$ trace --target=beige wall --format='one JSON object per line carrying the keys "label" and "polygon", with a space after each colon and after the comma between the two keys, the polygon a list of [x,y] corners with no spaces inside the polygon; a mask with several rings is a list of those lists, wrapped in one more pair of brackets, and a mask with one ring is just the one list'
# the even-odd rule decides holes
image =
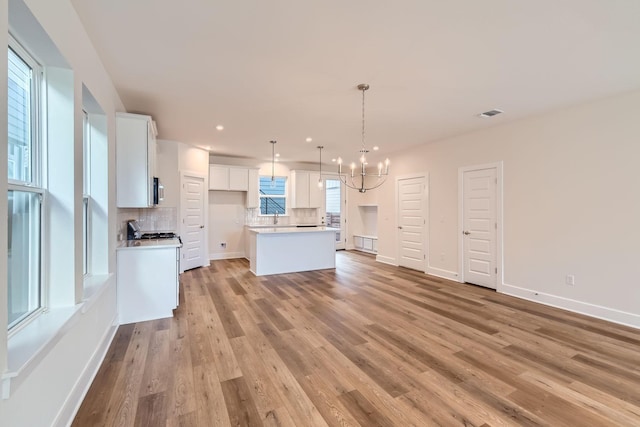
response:
{"label": "beige wall", "polygon": [[[635,92],[472,133],[426,145],[393,155],[392,173],[396,176],[420,172],[429,173],[429,214],[428,227],[429,267],[455,275],[458,271],[459,232],[458,227],[458,167],[503,161],[504,166],[504,283],[499,284],[498,290],[547,303],[640,326],[640,287],[636,286],[640,270],[638,244],[640,233],[637,223],[640,218],[640,179],[637,166],[640,154],[640,92]],[[397,259],[395,183],[393,178],[379,189],[379,254],[382,259]],[[569,286],[563,282],[566,274],[575,274],[575,286]]]}

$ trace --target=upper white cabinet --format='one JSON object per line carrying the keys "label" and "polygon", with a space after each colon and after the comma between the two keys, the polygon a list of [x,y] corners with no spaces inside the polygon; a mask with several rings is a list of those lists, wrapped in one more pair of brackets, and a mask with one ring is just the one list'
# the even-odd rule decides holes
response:
{"label": "upper white cabinet", "polygon": [[246,197],[246,208],[260,208],[259,182],[259,169],[248,169],[248,189]]}
{"label": "upper white cabinet", "polygon": [[319,187],[318,183],[320,179],[320,172],[309,172],[309,208],[319,208],[322,206],[323,192],[323,188]]}
{"label": "upper white cabinet", "polygon": [[229,169],[227,166],[209,165],[209,190],[229,190]]}
{"label": "upper white cabinet", "polygon": [[249,191],[249,169],[245,167],[240,167],[221,165],[209,165],[209,190],[238,191]]}
{"label": "upper white cabinet", "polygon": [[248,168],[229,168],[229,190],[234,191],[248,191],[249,186],[248,173]]}
{"label": "upper white cabinet", "polygon": [[150,116],[124,113],[116,113],[116,175],[117,207],[124,208],[141,208],[153,206],[153,178],[155,174],[156,162],[156,132],[155,124]]}
{"label": "upper white cabinet", "polygon": [[290,203],[292,208],[320,208],[322,204],[322,189],[318,185],[318,181],[320,177],[319,172],[297,171],[295,170],[290,172],[291,190]]}

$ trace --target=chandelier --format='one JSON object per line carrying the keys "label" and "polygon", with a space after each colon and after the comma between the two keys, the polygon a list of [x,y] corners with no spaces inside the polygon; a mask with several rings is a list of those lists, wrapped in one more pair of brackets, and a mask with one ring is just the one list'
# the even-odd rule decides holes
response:
{"label": "chandelier", "polygon": [[[347,176],[342,174],[342,158],[337,158],[338,168],[338,174],[340,179],[347,187],[358,190],[360,193],[364,193],[368,190],[374,189],[380,186],[385,182],[388,175],[389,167],[389,159],[387,158],[384,163],[378,162],[377,173],[367,173],[366,167],[368,166],[366,156],[369,151],[365,145],[365,91],[371,87],[367,84],[360,84],[356,87],[362,92],[362,146],[359,152],[360,156],[359,160],[360,164],[357,168],[360,171],[356,172],[356,163],[352,162],[350,165],[350,172]],[[375,181],[367,183],[366,177],[376,177]]]}

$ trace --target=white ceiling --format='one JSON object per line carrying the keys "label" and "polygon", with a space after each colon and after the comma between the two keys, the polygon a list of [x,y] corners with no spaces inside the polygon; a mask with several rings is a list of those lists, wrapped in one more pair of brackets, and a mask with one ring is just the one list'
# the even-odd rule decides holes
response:
{"label": "white ceiling", "polygon": [[[323,158],[342,156],[347,161],[355,160],[361,143],[361,93],[355,88],[360,82],[372,85],[366,96],[366,146],[380,145],[379,157],[391,156],[394,151],[578,103],[640,88],[640,1],[636,0],[400,0],[392,1],[375,0],[243,0],[72,0],[128,111],[151,114],[158,123],[159,137],[209,148],[213,154],[270,159],[272,138],[283,161],[318,161],[317,145],[324,145]],[[491,119],[479,119],[476,114],[495,108],[506,113]],[[225,125],[223,132],[215,129],[217,124]]]}

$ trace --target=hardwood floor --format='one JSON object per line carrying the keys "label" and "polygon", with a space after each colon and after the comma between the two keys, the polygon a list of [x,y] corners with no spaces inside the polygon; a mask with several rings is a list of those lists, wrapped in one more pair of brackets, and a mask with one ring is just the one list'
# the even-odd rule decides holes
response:
{"label": "hardwood floor", "polygon": [[181,304],[174,318],[121,326],[94,382],[75,419],[73,426],[334,426],[500,426],[640,426],[640,331],[514,298],[470,285],[464,285],[412,271],[376,263],[373,257],[355,252],[338,252],[336,270],[253,277],[245,260],[214,261],[210,267],[189,271],[181,276]]}

